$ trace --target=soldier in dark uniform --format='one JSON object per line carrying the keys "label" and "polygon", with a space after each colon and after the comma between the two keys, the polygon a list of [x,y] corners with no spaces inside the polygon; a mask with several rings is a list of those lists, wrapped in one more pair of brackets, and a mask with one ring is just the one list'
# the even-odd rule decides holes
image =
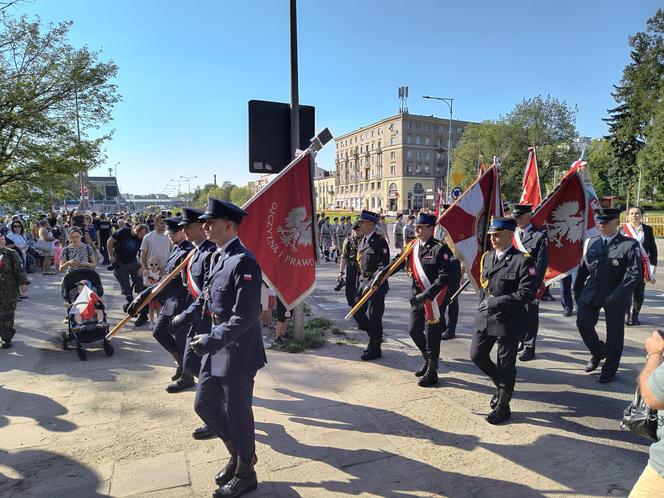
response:
{"label": "soldier in dark uniform", "polygon": [[345,294],[349,306],[353,307],[356,302],[356,294],[358,275],[358,265],[357,260],[358,244],[362,236],[360,233],[359,224],[357,222],[353,225],[351,235],[345,239],[343,245],[341,253],[340,270],[337,280],[340,284],[345,274]]}
{"label": "soldier in dark uniform", "polygon": [[[161,307],[153,329],[153,337],[172,355],[176,362],[176,372],[170,380],[174,381],[165,388],[168,393],[175,393],[191,387],[195,384],[193,376],[183,368],[183,357],[186,339],[186,332],[183,328],[173,335],[169,331],[169,327],[172,317],[182,312],[187,306],[188,293],[183,283],[182,276],[178,275],[170,281],[167,286],[154,298],[160,303]],[[173,246],[166,265],[165,271],[168,275],[177,267],[194,247],[191,243],[186,240],[185,235],[180,224],[182,218],[174,217],[165,220],[167,227],[167,234]],[[128,308],[127,313],[132,315],[137,306],[151,293],[152,287],[141,292]]]}
{"label": "soldier in dark uniform", "polygon": [[446,324],[444,314],[451,295],[450,290],[450,282],[455,280],[455,268],[452,263],[453,255],[448,245],[432,236],[436,222],[435,215],[420,213],[414,225],[417,239],[415,246],[403,264],[412,278],[410,309],[409,334],[420,351],[424,360],[424,365],[414,374],[421,379],[417,383],[422,387],[429,387],[438,383],[437,367],[440,354],[441,337]]}
{"label": "soldier in dark uniform", "polygon": [[184,312],[172,320],[178,326],[191,323],[195,316],[210,313],[212,320],[210,333],[197,334],[190,342],[190,347],[202,358],[202,362],[194,406],[196,412],[224,443],[230,454],[229,463],[214,477],[219,488],[214,492],[213,497],[236,497],[257,488],[254,420],[252,406],[254,380],[257,370],[263,367],[266,361],[259,318],[262,272],[255,258],[242,244],[237,235],[238,227],[246,212],[231,203],[209,197],[205,213],[199,218],[205,220],[204,227],[207,237],[219,247],[212,260],[212,265],[201,296]]}
{"label": "soldier in dark uniform", "polygon": [[[377,283],[381,275],[380,271],[385,269],[389,263],[389,248],[386,240],[375,232],[374,228],[379,219],[377,214],[363,209],[358,219],[361,236],[357,255],[359,270],[357,300],[361,297],[368,288]],[[362,360],[371,360],[382,357],[381,345],[383,338],[383,330],[382,319],[385,307],[384,303],[385,297],[389,289],[388,283],[386,281],[359,310],[355,313],[354,317],[358,324],[360,330],[366,331],[369,337],[369,342],[361,357]]]}
{"label": "soldier in dark uniform", "polygon": [[[592,356],[584,370],[589,373],[597,368],[602,359],[606,358],[599,379],[599,383],[607,383],[613,380],[618,369],[623,349],[624,335],[624,312],[636,285],[643,277],[643,270],[637,241],[619,233],[620,209],[607,208],[596,211],[596,217],[601,236],[586,240],[584,247],[584,256],[579,268],[574,285],[574,293],[578,308],[577,315],[577,327]],[[606,335],[606,343],[600,340],[595,329],[601,308],[605,311]]]}
{"label": "soldier in dark uniform", "polygon": [[[548,263],[548,240],[545,232],[537,229],[530,222],[532,206],[528,205],[513,205],[511,212],[517,225],[514,235],[515,242],[518,249],[531,255],[534,260],[537,273],[535,283],[535,294],[539,290],[543,283]],[[529,361],[535,359],[536,340],[539,323],[539,301],[535,296],[532,301],[526,304],[526,322],[522,340],[518,350],[524,350],[518,358],[522,361]]]}
{"label": "soldier in dark uniform", "polygon": [[[184,283],[189,293],[189,302],[194,302],[202,293],[205,281],[209,273],[212,256],[217,248],[214,242],[207,239],[202,225],[204,221],[199,219],[204,212],[203,210],[185,207],[180,224],[188,241],[193,244],[195,253],[184,270]],[[193,352],[190,346],[190,341],[195,335],[209,333],[211,328],[211,320],[209,314],[194,315],[190,326],[184,327],[186,334],[186,343],[183,358],[183,368],[197,378],[200,374],[201,358]],[[204,424],[193,431],[192,436],[196,439],[205,439],[216,437],[215,433]]]}
{"label": "soldier in dark uniform", "polygon": [[[475,330],[470,351],[471,360],[492,380],[497,389],[490,402],[492,410],[486,418],[489,423],[498,424],[509,419],[511,415],[509,404],[513,393],[516,377],[516,359],[518,342],[521,336],[526,318],[525,304],[533,299],[535,292],[534,284],[536,277],[535,261],[526,253],[522,253],[512,245],[513,233],[516,228],[516,221],[511,217],[494,218],[488,231],[493,249],[482,255],[480,301],[474,325]],[[491,350],[497,341],[497,364],[490,359]]]}

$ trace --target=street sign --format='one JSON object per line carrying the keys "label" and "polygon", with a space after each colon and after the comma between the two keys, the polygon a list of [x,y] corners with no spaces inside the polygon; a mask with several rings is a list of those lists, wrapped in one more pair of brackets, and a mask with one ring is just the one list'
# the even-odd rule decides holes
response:
{"label": "street sign", "polygon": [[461,187],[457,186],[453,188],[451,192],[452,197],[455,201],[462,193],[462,191]]}
{"label": "street sign", "polygon": [[454,184],[458,184],[462,182],[464,175],[465,174],[461,173],[455,172],[457,173],[452,173],[452,177],[453,181]]}
{"label": "street sign", "polygon": [[[251,100],[248,104],[249,120],[249,172],[254,173],[278,173],[291,162],[290,113],[290,105],[285,103],[255,100]],[[299,117],[300,143],[295,146],[302,150],[308,147],[315,134],[315,108],[311,106],[299,106]]]}
{"label": "street sign", "polygon": [[426,198],[428,200],[433,200],[434,198],[434,196],[432,195],[427,195]]}

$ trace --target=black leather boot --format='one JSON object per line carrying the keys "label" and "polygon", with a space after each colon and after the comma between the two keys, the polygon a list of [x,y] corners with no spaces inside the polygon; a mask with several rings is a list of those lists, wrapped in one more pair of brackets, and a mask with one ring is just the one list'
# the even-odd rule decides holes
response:
{"label": "black leather boot", "polygon": [[175,381],[182,376],[183,370],[182,362],[178,360],[176,360],[176,369],[174,375],[170,377],[172,381]]}
{"label": "black leather boot", "polygon": [[382,354],[380,343],[381,342],[377,340],[371,339],[367,348],[361,356],[362,361],[367,361],[379,358],[381,358]]}
{"label": "black leather boot", "polygon": [[166,391],[170,393],[176,393],[184,390],[191,387],[195,386],[195,381],[193,375],[188,372],[183,371],[181,376],[177,380],[170,384],[166,387]]}
{"label": "black leather boot", "polygon": [[632,316],[629,310],[626,312],[625,319],[625,325],[630,326],[633,324],[632,320]]}
{"label": "black leather boot", "polygon": [[508,420],[511,416],[511,412],[509,404],[511,400],[512,393],[500,388],[497,406],[487,415],[486,419],[490,424],[495,425],[500,424]]}
{"label": "black leather boot", "polygon": [[237,456],[233,446],[232,441],[223,440],[224,444],[229,452],[230,458],[228,462],[224,468],[218,472],[215,478],[215,483],[220,487],[224,486],[231,481],[235,473],[237,466]]}
{"label": "black leather boot", "polygon": [[231,480],[225,485],[217,489],[213,494],[213,498],[218,498],[222,497],[229,498],[236,498],[257,489],[257,477],[254,468],[258,458],[255,455],[250,461],[244,462],[241,458],[237,457],[237,465],[235,473]]}
{"label": "black leather boot", "polygon": [[418,370],[414,373],[416,377],[420,377],[424,376],[427,370],[428,366],[428,357],[427,355],[424,351],[422,354],[424,361],[422,365],[419,370]]}
{"label": "black leather boot", "polygon": [[496,391],[493,395],[490,401],[490,407],[492,410],[495,409],[498,404],[499,395],[500,393],[500,388],[496,387]]}
{"label": "black leather boot", "polygon": [[635,309],[633,310],[632,311],[632,325],[638,326],[641,325],[639,318],[639,311],[636,311]]}
{"label": "black leather boot", "polygon": [[438,361],[431,358],[428,362],[428,367],[423,377],[417,382],[420,387],[429,387],[438,384],[439,379],[437,373],[437,367]]}

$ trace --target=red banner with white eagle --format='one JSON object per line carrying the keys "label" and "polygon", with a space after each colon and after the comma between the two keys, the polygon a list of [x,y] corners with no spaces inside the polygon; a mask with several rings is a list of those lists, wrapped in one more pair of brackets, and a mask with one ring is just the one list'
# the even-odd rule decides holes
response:
{"label": "red banner with white eagle", "polygon": [[533,213],[531,223],[538,228],[546,230],[548,239],[548,265],[544,279],[545,286],[553,283],[575,270],[581,261],[583,250],[583,243],[586,237],[589,202],[587,202],[586,191],[580,176],[577,171],[565,176],[553,193],[546,198]]}
{"label": "red banner with white eagle", "polygon": [[492,217],[504,216],[500,192],[499,173],[499,167],[495,160],[493,164],[438,218],[438,222],[447,232],[445,236],[456,257],[465,263],[467,275],[474,287],[479,290],[480,286],[480,261],[483,253],[489,249],[487,231]]}
{"label": "red banner with white eagle", "polygon": [[311,166],[313,162],[313,152],[307,151],[295,159],[278,175],[242,207],[248,214],[242,221],[238,234],[242,242],[255,256],[261,268],[264,280],[275,292],[287,309],[291,309],[304,300],[315,287],[316,247],[313,243],[314,229],[312,221],[314,210],[312,188]]}
{"label": "red banner with white eagle", "polygon": [[524,173],[522,193],[519,204],[528,205],[535,207],[539,205],[542,199],[538,171],[536,153],[535,147],[530,147],[526,168]]}

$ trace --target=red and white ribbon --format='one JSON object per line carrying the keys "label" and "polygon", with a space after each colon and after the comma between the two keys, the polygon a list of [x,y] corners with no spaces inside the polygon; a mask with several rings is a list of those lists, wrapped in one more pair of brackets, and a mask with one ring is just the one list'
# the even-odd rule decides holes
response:
{"label": "red and white ribbon", "polygon": [[192,297],[196,300],[201,293],[201,289],[197,286],[195,281],[191,273],[191,266],[194,258],[192,257],[189,261],[186,267],[186,274],[187,286]]}
{"label": "red and white ribbon", "polygon": [[638,238],[634,229],[628,222],[623,227],[626,234],[631,238],[635,239],[639,244],[640,252],[644,270],[644,281],[649,282],[654,281],[655,278],[654,273],[654,266],[651,266],[649,257],[643,246],[641,242]]}
{"label": "red and white ribbon", "polygon": [[[410,253],[410,265],[412,273],[419,287],[425,292],[433,286],[429,280],[422,266],[419,256],[419,248],[417,242],[415,247]],[[433,299],[426,299],[424,304],[425,308],[425,318],[428,323],[439,323],[441,316],[440,307],[447,293],[447,287],[443,287]]]}

